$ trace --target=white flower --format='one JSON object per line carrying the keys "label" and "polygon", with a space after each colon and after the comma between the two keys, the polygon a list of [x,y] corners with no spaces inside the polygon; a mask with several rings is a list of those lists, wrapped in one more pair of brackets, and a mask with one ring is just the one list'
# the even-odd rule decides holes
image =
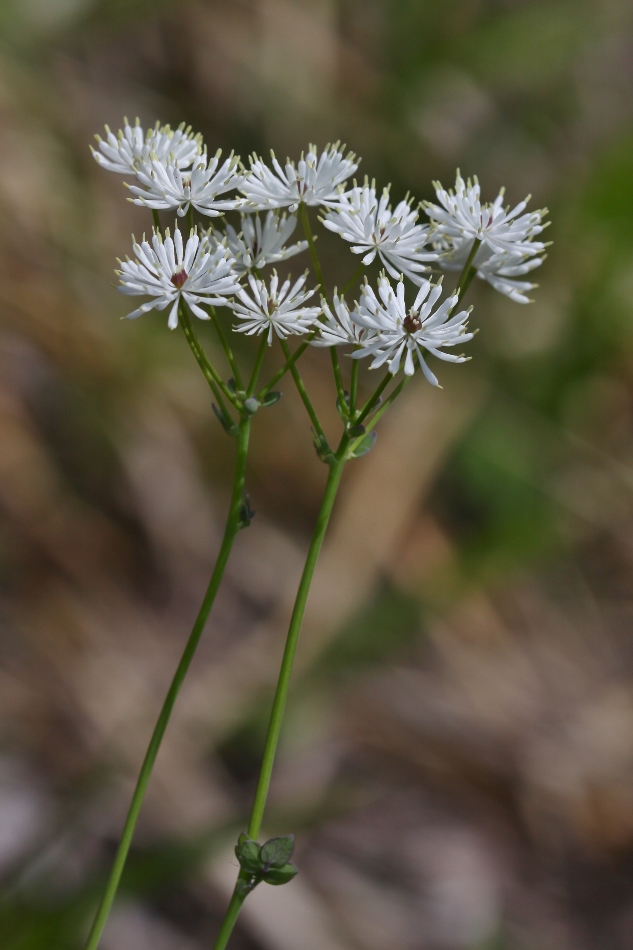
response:
{"label": "white flower", "polygon": [[105,128],[107,137],[105,141],[97,134],[98,151],[91,147],[93,156],[99,165],[106,170],[122,174],[135,175],[139,164],[148,162],[152,154],[160,161],[166,161],[168,157],[181,169],[189,167],[200,153],[202,148],[201,136],[193,134],[192,130],[183,123],[174,131],[167,125],[161,127],[158,123],[145,134],[138,119],[133,127],[125,117],[124,128],[115,135],[106,124]]}
{"label": "white flower", "polygon": [[143,187],[128,186],[135,196],[133,203],[157,210],[176,210],[179,217],[185,216],[191,205],[206,216],[216,217],[228,210],[234,210],[242,206],[244,202],[240,197],[219,200],[219,196],[240,187],[244,177],[238,170],[239,158],[231,154],[218,168],[221,153],[219,150],[210,161],[205,154],[199,157],[190,171],[183,171],[169,158],[164,162],[154,156],[137,168],[136,177]]}
{"label": "white flower", "polygon": [[498,254],[491,256],[488,260],[477,266],[477,275],[488,282],[499,292],[507,296],[515,302],[524,304],[532,302],[525,294],[539,285],[528,281],[522,281],[515,278],[525,275],[543,263],[544,257],[528,257],[522,260],[513,259],[505,255]]}
{"label": "white flower", "polygon": [[356,186],[341,196],[337,205],[326,214],[323,220],[325,227],[337,233],[345,240],[354,245],[351,249],[354,254],[365,254],[361,262],[368,267],[378,254],[391,277],[398,278],[403,274],[419,285],[425,280],[419,274],[429,269],[424,262],[437,260],[439,254],[431,249],[423,250],[429,236],[429,228],[417,223],[418,213],[412,210],[408,201],[401,201],[392,211],[389,201],[389,188],[384,189],[380,198],[377,198],[374,181],[370,187],[367,179],[363,187]]}
{"label": "white flower", "polygon": [[504,189],[500,190],[499,194],[493,203],[482,203],[480,199],[480,187],[476,178],[465,183],[458,170],[454,191],[445,191],[439,182],[434,183],[439,205],[426,202],[425,209],[439,237],[445,238],[451,248],[461,248],[463,242],[469,243],[471,248],[473,240],[479,240],[494,253],[505,253],[512,257],[521,258],[525,255],[531,256],[544,251],[545,244],[533,240],[544,228],[542,221],[545,211],[537,211],[523,214],[530,196],[511,209],[503,207]]}
{"label": "white flower", "polygon": [[316,346],[330,346],[350,344],[359,345],[362,340],[367,340],[372,334],[368,331],[354,322],[352,315],[343,297],[339,297],[335,292],[333,296],[333,302],[334,314],[325,298],[321,298],[321,305],[325,321],[317,325],[320,333],[311,343]]}
{"label": "white flower", "polygon": [[387,363],[389,371],[394,375],[398,372],[403,354],[405,358],[404,373],[412,376],[415,369],[415,354],[426,378],[434,386],[438,385],[438,380],[428,367],[423,356],[425,350],[443,360],[463,363],[467,357],[443,352],[443,347],[450,347],[469,341],[474,335],[466,331],[469,310],[463,310],[453,316],[451,312],[459,300],[457,293],[448,298],[434,311],[434,307],[441,294],[441,282],[433,286],[428,280],[421,284],[412,307],[406,307],[404,282],[399,280],[395,294],[388,278],[383,275],[379,280],[378,297],[366,282],[357,310],[351,316],[360,326],[375,332],[375,336],[366,341],[361,340],[361,348],[352,354],[353,359],[373,355],[372,369]]}
{"label": "white flower", "polygon": [[302,202],[308,205],[328,205],[338,200],[340,189],[358,167],[354,154],[350,152],[345,156],[340,149],[340,142],[329,146],[318,156],[316,146],[310,145],[307,152],[296,165],[288,159],[283,169],[271,150],[273,171],[256,155],[251,156],[251,166],[241,190],[253,210],[287,207],[294,212]]}
{"label": "white flower", "polygon": [[321,312],[321,307],[304,307],[307,300],[314,294],[315,290],[302,290],[306,280],[307,272],[298,279],[291,288],[290,278],[278,290],[279,278],[274,270],[269,289],[264,281],[249,274],[248,278],[252,296],[242,288],[236,293],[239,300],[229,304],[243,324],[235,327],[237,331],[253,335],[268,331],[268,344],[272,344],[273,330],[282,339],[290,335],[307,333]]}
{"label": "white flower", "polygon": [[[477,250],[472,263],[478,277],[488,282],[498,291],[518,303],[526,304],[532,302],[526,294],[539,285],[518,279],[541,265],[545,257],[537,254],[533,256],[526,254],[522,257],[511,256],[507,253],[494,253],[483,243]],[[471,240],[465,240],[453,247],[442,241],[435,244],[438,250],[446,252],[440,256],[440,264],[444,270],[462,270],[472,248]]]}
{"label": "white flower", "polygon": [[210,239],[218,243],[225,240],[231,254],[235,259],[234,272],[241,275],[254,268],[261,269],[271,263],[278,263],[304,251],[308,246],[307,240],[288,246],[284,245],[295,229],[297,221],[296,216],[280,215],[273,211],[269,211],[263,223],[258,215],[241,215],[242,230],[238,233],[234,227],[227,223],[225,235],[217,232],[211,232]]}
{"label": "white flower", "polygon": [[173,241],[167,229],[165,240],[158,232],[154,232],[151,246],[145,239],[139,244],[134,241],[133,248],[137,261],[126,259],[118,272],[121,281],[120,292],[127,295],[146,295],[154,298],[126,316],[132,319],[153,309],[162,310],[171,305],[168,326],[174,330],[178,325],[178,308],[181,298],[185,300],[192,312],[202,319],[208,320],[209,316],[199,305],[227,305],[226,296],[235,293],[239,288],[239,282],[232,272],[232,261],[227,248],[221,245],[212,249],[206,236],[200,238],[193,230],[184,248],[180,230],[176,226]]}

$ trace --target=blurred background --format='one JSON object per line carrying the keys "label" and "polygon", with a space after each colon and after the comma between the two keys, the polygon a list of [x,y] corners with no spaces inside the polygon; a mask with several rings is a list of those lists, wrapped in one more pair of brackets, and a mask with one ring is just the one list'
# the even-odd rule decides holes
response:
{"label": "blurred background", "polygon": [[[633,938],[633,9],[627,0],[74,0],[2,0],[0,18],[0,944],[4,950],[79,950],[115,848],[143,751],[214,562],[230,485],[233,447],[211,415],[208,391],[181,334],[169,333],[163,314],[121,324],[127,305],[113,290],[115,261],[150,224],[148,214],[126,202],[120,177],[100,171],[87,150],[95,132],[130,119],[192,124],[214,148],[295,156],[309,143],[341,139],[362,156],[361,173],[393,185],[393,197],[432,198],[431,180],[477,173],[489,201],[505,183],[511,204],[532,192],[532,207],[550,206],[552,247],[531,306],[515,305],[476,280],[471,297],[478,334],[466,366],[439,365],[443,392],[416,380],[384,420],[375,451],[349,467],[311,596],[265,831],[297,834],[299,877],[286,888],[261,887],[247,902],[231,947],[253,950],[630,950]],[[161,751],[115,912],[102,941],[103,950],[199,950],[211,946],[237,869],[231,849],[249,808],[287,617],[325,478],[300,404],[286,383],[284,400],[255,418],[248,484],[257,519],[237,541],[225,583]],[[305,376],[331,432],[335,423],[327,358],[317,350],[305,358]],[[332,235],[320,238],[333,282],[348,279],[351,259]]]}

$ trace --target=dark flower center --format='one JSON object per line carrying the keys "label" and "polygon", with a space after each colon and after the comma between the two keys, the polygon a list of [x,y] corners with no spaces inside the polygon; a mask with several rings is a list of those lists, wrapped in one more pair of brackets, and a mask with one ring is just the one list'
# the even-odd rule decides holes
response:
{"label": "dark flower center", "polygon": [[183,266],[181,270],[171,276],[171,281],[174,286],[179,289],[183,286],[188,277],[188,275]]}
{"label": "dark flower center", "polygon": [[408,333],[413,333],[421,329],[422,324],[418,314],[413,311],[410,311],[405,318],[403,322],[403,328]]}

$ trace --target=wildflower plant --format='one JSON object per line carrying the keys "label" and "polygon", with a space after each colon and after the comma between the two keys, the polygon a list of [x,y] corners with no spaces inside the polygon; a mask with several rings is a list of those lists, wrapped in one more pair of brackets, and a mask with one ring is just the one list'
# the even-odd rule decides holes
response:
{"label": "wildflower plant", "polygon": [[[435,361],[464,362],[468,357],[462,349],[474,336],[462,300],[475,274],[515,301],[524,303],[534,284],[520,279],[543,262],[545,245],[537,238],[544,229],[543,211],[525,212],[526,202],[504,209],[502,190],[492,204],[481,202],[478,180],[464,182],[458,172],[454,191],[446,191],[436,183],[437,202],[418,206],[408,197],[392,207],[388,186],[378,195],[374,182],[346,187],[359,162],[336,143],[320,151],[312,144],[299,160],[281,165],[273,154],[270,167],[254,155],[246,167],[232,154],[222,164],[219,152],[209,162],[202,138],[183,125],[174,131],[158,124],[148,131],[127,122],[117,136],[108,129],[92,153],[101,168],[134,178],[128,185],[134,203],[152,211],[152,236],[132,243],[134,258],[119,262],[120,293],[146,299],[127,316],[133,319],[154,310],[168,310],[168,328],[181,330],[212,392],[214,413],[235,444],[235,475],[223,537],[208,588],[161,710],[144,759],[110,875],[87,940],[86,950],[96,950],[115,898],[153,766],[179,692],[202,635],[238,532],[249,525],[253,516],[245,486],[250,430],[257,412],[274,405],[282,395],[275,387],[289,373],[309,416],[317,456],[328,468],[327,482],[299,584],[283,652],[251,814],[235,848],[240,871],[214,947],[226,947],[245,898],[261,883],[283,885],[295,876],[293,835],[259,841],[297,644],[313,575],[345,466],[374,448],[377,424],[418,370],[431,386],[438,386]],[[329,350],[333,376],[333,395],[342,425],[338,445],[330,445],[297,365],[309,345]],[[318,257],[307,208],[320,208],[320,222],[362,259],[343,291],[329,290]],[[211,321],[227,364],[223,370],[212,363],[198,337],[193,318]],[[259,338],[248,371],[236,361],[230,342],[233,331]],[[312,268],[296,278],[280,276],[273,267],[309,250]],[[281,351],[281,366],[263,386],[260,379],[265,353],[273,345]],[[438,269],[461,271],[453,291],[445,291]],[[376,281],[362,273],[378,258],[384,268]],[[372,391],[365,378],[381,367],[385,373]],[[300,219],[305,239],[288,244]],[[355,289],[358,299],[345,300],[345,292]],[[345,374],[338,355],[345,353]],[[209,217],[222,220],[209,228]],[[291,337],[302,337],[292,350]],[[423,210],[429,223],[418,221]]]}

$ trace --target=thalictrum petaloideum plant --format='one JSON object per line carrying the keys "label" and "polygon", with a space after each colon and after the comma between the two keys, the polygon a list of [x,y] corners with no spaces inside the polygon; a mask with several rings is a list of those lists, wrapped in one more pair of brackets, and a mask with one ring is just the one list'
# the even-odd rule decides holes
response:
{"label": "thalictrum petaloideum plant", "polygon": [[[246,168],[234,154],[222,162],[219,152],[210,160],[201,137],[183,125],[176,130],[157,125],[147,132],[125,121],[123,130],[98,140],[93,156],[103,168],[135,179],[128,187],[135,205],[151,209],[154,225],[151,237],[132,242],[133,257],[119,263],[120,292],[147,299],[127,315],[131,320],[153,310],[168,312],[167,325],[181,329],[211,390],[215,416],[236,443],[235,473],[225,530],[208,588],[161,710],[143,762],[109,879],[86,943],[86,950],[97,948],[121,878],[152,769],[175,702],[203,632],[238,532],[250,524],[253,514],[245,487],[249,433],[256,412],[274,405],[281,395],[275,386],[289,372],[309,416],[317,457],[328,466],[328,477],[295,600],[280,667],[251,815],[234,849],[241,869],[214,950],[226,947],[244,899],[260,883],[284,885],[298,872],[291,862],[295,838],[289,834],[258,843],[299,635],[313,575],[345,465],[373,449],[377,423],[418,370],[433,387],[439,384],[431,365],[436,359],[459,363],[469,358],[455,349],[473,339],[462,300],[475,275],[516,302],[527,303],[533,284],[522,278],[543,262],[545,244],[536,237],[544,230],[543,211],[525,212],[526,202],[504,208],[503,189],[492,203],[482,203],[478,180],[464,182],[458,171],[453,191],[435,183],[437,202],[416,206],[409,197],[392,206],[388,187],[377,193],[374,181],[346,187],[359,166],[355,156],[334,143],[320,153],[313,144],[296,164],[288,160],[283,167],[271,152],[271,165],[254,155]],[[337,446],[329,443],[297,366],[308,346],[330,348],[334,398],[342,424]],[[322,225],[348,243],[351,254],[362,256],[342,293],[330,289],[322,272],[309,219],[309,207],[320,208]],[[229,376],[210,361],[195,331],[195,319],[211,321],[227,362]],[[230,344],[232,330],[259,338],[249,369],[239,366]],[[282,279],[272,267],[308,250],[314,274]],[[263,386],[260,375],[266,350],[276,343],[282,353],[282,366]],[[384,268],[375,285],[365,278],[355,301],[347,302],[343,293],[353,289],[377,256]],[[358,377],[363,359],[370,370],[385,369],[376,387],[362,400],[367,381]],[[445,294],[439,270],[460,272],[454,291]],[[176,224],[164,228],[158,212],[176,214]],[[203,218],[223,217],[222,226],[205,229]],[[305,239],[289,244],[300,218]],[[293,351],[288,343],[291,337],[302,338]],[[350,359],[340,362],[340,347]],[[430,222],[418,220],[423,209]],[[236,212],[234,223],[224,216]]]}

